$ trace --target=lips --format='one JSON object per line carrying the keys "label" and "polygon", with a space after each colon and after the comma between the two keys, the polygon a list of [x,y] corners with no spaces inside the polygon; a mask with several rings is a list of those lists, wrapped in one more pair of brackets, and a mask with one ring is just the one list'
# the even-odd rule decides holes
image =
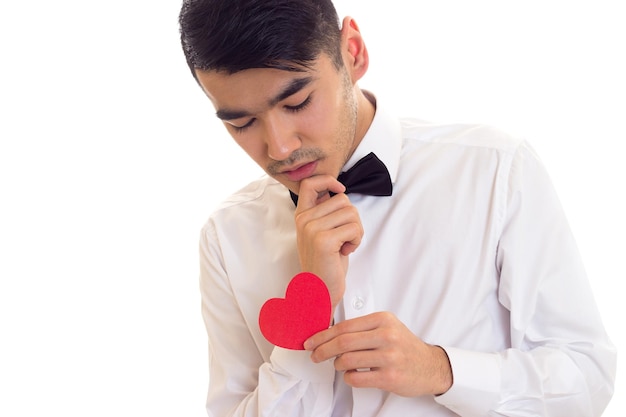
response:
{"label": "lips", "polygon": [[297,182],[309,177],[313,175],[317,167],[318,161],[313,161],[300,166],[292,170],[282,172],[290,181]]}

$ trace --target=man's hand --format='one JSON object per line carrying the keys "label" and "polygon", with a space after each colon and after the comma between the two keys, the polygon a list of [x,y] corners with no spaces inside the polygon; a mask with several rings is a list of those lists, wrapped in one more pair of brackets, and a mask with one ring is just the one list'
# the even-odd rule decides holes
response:
{"label": "man's hand", "polygon": [[417,337],[391,313],[383,312],[344,321],[314,335],[305,342],[305,349],[312,351],[311,359],[317,363],[334,358],[335,370],[344,371],[344,379],[347,384],[354,387],[367,387],[376,388],[407,397],[431,394],[436,395],[445,393],[452,386],[452,372],[447,354],[441,347],[427,344]]}
{"label": "man's hand", "polygon": [[[295,217],[298,251],[302,270],[316,274],[325,282],[329,290],[333,309],[342,299],[345,289],[345,278],[348,266],[348,256],[359,246],[364,232],[358,212],[344,193],[345,187],[333,177],[326,175],[318,175],[301,181]],[[329,192],[338,193],[331,198]]]}

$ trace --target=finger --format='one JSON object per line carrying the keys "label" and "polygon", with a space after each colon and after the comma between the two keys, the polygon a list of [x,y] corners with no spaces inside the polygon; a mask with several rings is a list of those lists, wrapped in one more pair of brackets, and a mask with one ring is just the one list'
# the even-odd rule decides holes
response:
{"label": "finger", "polygon": [[363,230],[357,210],[352,206],[348,206],[339,208],[326,214],[321,214],[326,212],[326,208],[319,210],[320,212],[315,214],[316,218],[308,220],[304,214],[300,216],[296,220],[299,230],[302,230],[303,236],[314,236],[320,233],[327,236],[323,236],[323,238],[339,239],[341,243],[346,242],[356,243],[363,236]]}
{"label": "finger", "polygon": [[361,350],[357,351],[354,351],[342,354],[336,357],[334,361],[334,366],[337,371],[347,372],[357,370],[363,371],[364,370],[374,370],[378,369],[382,366],[380,362],[383,360],[382,355],[376,350]]}
{"label": "finger", "polygon": [[320,197],[330,192],[337,193],[343,193],[346,187],[335,178],[328,175],[318,175],[302,180],[300,183],[298,198],[298,203],[296,211],[300,212],[316,206],[319,202]]}
{"label": "finger", "polygon": [[308,350],[313,350],[322,344],[327,342],[343,334],[362,332],[373,330],[377,327],[377,319],[374,317],[380,313],[374,313],[372,314],[347,320],[337,323],[331,327],[315,334],[305,341],[305,348]]}
{"label": "finger", "polygon": [[384,376],[382,372],[375,368],[370,369],[354,369],[345,371],[344,376],[344,382],[348,385],[357,388],[380,388],[384,386]]}
{"label": "finger", "polygon": [[[340,335],[320,345],[312,351],[311,357],[312,361],[318,363],[335,357],[345,359],[345,363],[341,362],[343,367],[341,370],[360,368],[361,366],[366,367],[378,366],[376,362],[359,362],[359,360],[364,360],[366,356],[356,354],[360,352],[373,352],[381,348],[381,342],[376,334],[377,330],[370,330],[370,331],[350,333]],[[358,362],[359,363],[352,363],[352,359]]]}
{"label": "finger", "polygon": [[360,244],[362,240],[363,234],[363,230],[361,224],[357,222],[353,222],[351,223],[345,224],[335,229],[336,233],[336,238],[342,243],[338,249],[338,251],[344,256],[348,255],[356,250]]}
{"label": "finger", "polygon": [[356,251],[357,248],[360,243],[361,238],[360,240],[359,238],[359,244],[356,244],[353,242],[344,242],[340,250],[341,255],[346,256],[347,256]]}
{"label": "finger", "polygon": [[[357,209],[351,203],[348,197],[344,194],[338,194],[325,201],[317,203],[318,205],[306,210],[302,208],[298,209],[295,216],[296,223],[299,228],[317,220],[340,221],[344,223],[348,222],[351,217],[353,221],[361,221]],[[330,225],[325,223],[313,223],[313,225],[318,225],[318,228],[330,229]],[[334,217],[339,215],[344,217]],[[328,219],[324,218],[329,215]]]}
{"label": "finger", "polygon": [[[357,248],[361,242],[362,238],[361,228],[359,224],[353,223],[342,225],[331,230],[323,231],[316,234],[314,241],[315,250],[309,252],[315,256],[319,256],[330,255],[339,253],[345,255],[342,251],[346,251],[352,248]],[[317,264],[316,260],[312,259],[307,263]],[[303,268],[311,265],[302,264]]]}
{"label": "finger", "polygon": [[310,337],[304,344],[305,349],[312,352],[311,359],[315,362],[321,362],[346,353],[354,351],[375,349],[381,347],[381,342],[375,318],[375,314],[344,321],[337,324]]}
{"label": "finger", "polygon": [[387,326],[395,317],[392,313],[386,312],[377,312],[343,321],[338,323],[329,330],[333,330],[339,334],[346,333],[364,332],[365,331],[374,330],[382,326]]}

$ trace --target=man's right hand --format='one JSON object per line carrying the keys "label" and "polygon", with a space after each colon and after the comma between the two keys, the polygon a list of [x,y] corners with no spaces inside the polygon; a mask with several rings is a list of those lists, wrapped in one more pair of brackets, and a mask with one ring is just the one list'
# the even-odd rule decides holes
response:
{"label": "man's right hand", "polygon": [[[301,180],[295,217],[299,258],[302,270],[316,274],[325,282],[329,290],[333,309],[342,299],[345,289],[345,278],[348,267],[348,255],[355,251],[361,242],[364,232],[358,212],[344,193],[345,187],[336,179],[328,175],[320,175]],[[337,193],[332,198],[328,192]]]}

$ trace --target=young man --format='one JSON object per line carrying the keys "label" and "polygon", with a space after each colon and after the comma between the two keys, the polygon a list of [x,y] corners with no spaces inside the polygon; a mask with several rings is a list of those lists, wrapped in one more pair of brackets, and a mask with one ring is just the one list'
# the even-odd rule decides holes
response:
{"label": "young man", "polygon": [[[202,310],[209,338],[210,376],[207,408],[210,416],[521,416],[599,416],[612,396],[616,355],[603,327],[568,226],[546,173],[527,143],[487,127],[462,125],[444,126],[393,118],[372,93],[360,89],[356,83],[367,72],[369,56],[356,22],[348,17],[339,22],[331,0],[185,0],[180,15],[182,45],[191,71],[233,138],[268,175],[234,194],[212,214],[201,234],[201,276]],[[331,297],[333,325],[307,339],[304,352],[274,346],[263,337],[257,320],[264,301],[283,296],[291,277],[302,271],[312,272],[324,280]],[[364,157],[383,169],[374,191],[338,181],[339,174],[355,166]]]}

